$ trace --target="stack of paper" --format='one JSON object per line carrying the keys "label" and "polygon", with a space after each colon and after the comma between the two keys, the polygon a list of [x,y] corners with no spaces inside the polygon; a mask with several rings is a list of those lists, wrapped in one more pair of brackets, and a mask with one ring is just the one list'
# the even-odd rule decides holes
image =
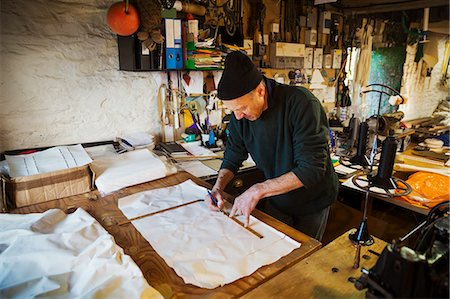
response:
{"label": "stack of paper", "polygon": [[146,149],[137,150],[128,152],[119,155],[95,160],[90,166],[95,175],[95,184],[101,194],[107,194],[121,189],[130,186],[158,179],[164,177],[173,170],[167,168],[165,164],[156,156]]}
{"label": "stack of paper", "polygon": [[120,146],[123,150],[124,151],[128,151],[143,148],[153,149],[155,145],[154,142],[154,136],[146,133],[144,132],[137,132],[133,133],[129,133],[117,138],[117,142],[118,141]]}
{"label": "stack of paper", "polygon": [[5,157],[9,167],[10,177],[14,178],[17,177],[34,175],[83,166],[92,162],[91,158],[80,144],[72,146],[61,146],[55,147],[42,151],[25,155],[6,155]]}

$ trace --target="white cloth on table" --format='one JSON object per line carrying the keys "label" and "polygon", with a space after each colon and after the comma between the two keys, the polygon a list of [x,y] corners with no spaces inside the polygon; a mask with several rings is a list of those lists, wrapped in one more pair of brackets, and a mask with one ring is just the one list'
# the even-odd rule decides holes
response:
{"label": "white cloth on table", "polygon": [[149,286],[142,273],[130,256],[124,254],[122,249],[115,242],[113,238],[95,219],[79,207],[73,214],[66,215],[63,211],[56,209],[49,210],[43,213],[21,215],[13,214],[0,214],[0,298],[26,298],[30,297],[61,298],[162,298],[158,291]]}
{"label": "white cloth on table", "polygon": [[49,149],[34,153],[22,155],[4,155],[9,167],[9,175],[13,178],[51,172],[66,169],[83,166],[92,162],[90,157],[82,146],[79,143],[78,145],[68,146],[61,146],[50,148]]}
{"label": "white cloth on table", "polygon": [[[250,227],[262,235],[262,240],[230,219],[225,215],[219,212],[210,211],[204,202],[197,202],[137,220],[131,221],[137,229],[172,269],[186,282],[200,287],[212,289],[234,281],[251,274],[259,268],[265,265],[271,264],[300,246],[300,244],[278,231],[253,217],[250,220]],[[142,192],[119,199],[119,208],[129,219],[203,198],[207,194],[206,189],[189,180],[179,185]],[[237,217],[242,221],[243,217]]]}
{"label": "white cloth on table", "polygon": [[164,177],[171,172],[159,158],[146,149],[141,149],[123,153],[123,154],[94,160],[90,165],[91,169],[95,174],[95,184],[100,193],[107,194],[129,186],[135,185],[154,180]]}

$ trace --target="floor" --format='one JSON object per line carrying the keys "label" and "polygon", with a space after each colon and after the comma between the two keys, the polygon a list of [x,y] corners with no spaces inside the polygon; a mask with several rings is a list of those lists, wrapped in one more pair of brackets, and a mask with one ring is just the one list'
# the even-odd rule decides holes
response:
{"label": "floor", "polygon": [[[405,235],[424,220],[425,216],[380,200],[372,199],[372,208],[368,218],[368,229],[370,234],[390,243],[393,239],[401,237]],[[324,246],[344,233],[353,228],[357,228],[361,221],[363,214],[361,211],[361,196],[353,193],[341,190],[338,200],[332,205],[326,230],[322,240]]]}

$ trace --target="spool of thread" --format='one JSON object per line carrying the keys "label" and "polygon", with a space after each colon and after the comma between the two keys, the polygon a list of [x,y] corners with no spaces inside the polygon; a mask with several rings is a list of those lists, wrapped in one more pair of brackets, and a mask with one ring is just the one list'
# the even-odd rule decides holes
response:
{"label": "spool of thread", "polygon": [[367,135],[368,131],[368,126],[367,122],[361,122],[359,126],[358,137],[357,156],[364,156],[366,152]]}
{"label": "spool of thread", "polygon": [[350,148],[353,148],[356,144],[356,143],[358,136],[358,132],[360,124],[360,120],[357,118],[353,116],[352,117],[349,122],[350,132],[350,145],[349,143]]}
{"label": "spool of thread", "polygon": [[173,8],[174,8],[178,11],[182,11],[186,13],[189,13],[200,16],[204,16],[206,13],[206,8],[203,6],[195,4],[178,1],[175,1]]}
{"label": "spool of thread", "polygon": [[357,154],[351,158],[349,162],[353,164],[359,165],[365,167],[369,165],[369,162],[366,156],[366,151],[367,135],[369,127],[366,121],[359,124],[358,137],[358,139]]}
{"label": "spool of thread", "polygon": [[379,179],[386,180],[391,178],[394,164],[397,147],[397,143],[394,137],[390,136],[385,139],[382,146],[382,150],[378,170],[377,176]]}

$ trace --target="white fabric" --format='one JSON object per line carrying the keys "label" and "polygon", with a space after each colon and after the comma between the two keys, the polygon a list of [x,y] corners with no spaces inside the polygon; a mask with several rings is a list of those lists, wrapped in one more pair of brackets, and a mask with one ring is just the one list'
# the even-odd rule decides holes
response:
{"label": "white fabric", "polygon": [[198,160],[193,160],[195,161],[191,161],[181,162],[177,163],[177,166],[186,171],[197,177],[204,177],[213,175],[217,175],[218,173],[217,171],[209,167],[200,161]]}
{"label": "white fabric", "polygon": [[47,298],[142,298],[163,298],[160,294],[148,285],[140,270],[131,258],[123,253],[122,249],[116,245],[114,239],[95,219],[82,209],[77,209],[73,214],[67,215],[60,210],[54,209],[43,213],[22,215],[12,214],[0,214],[0,298],[24,298],[40,296]]}
{"label": "white fabric", "polygon": [[88,154],[80,144],[72,146],[59,146],[35,153],[23,155],[5,155],[9,168],[11,178],[17,177],[26,176],[44,173],[82,166],[91,163],[92,161]]}
{"label": "white fabric", "polygon": [[159,158],[155,156],[147,149],[143,149],[139,150],[131,151],[120,155],[97,159],[92,162],[90,166],[95,175],[95,184],[98,190],[103,194],[107,194],[121,189],[130,186],[158,179],[166,176],[167,170],[165,165]]}
{"label": "white fabric", "polygon": [[[200,287],[212,289],[249,275],[262,266],[273,263],[293,250],[300,247],[299,243],[253,217],[250,220],[250,227],[265,237],[260,239],[220,212],[210,211],[204,202],[199,202],[188,205],[140,219],[132,222],[137,229],[165,261],[186,282]],[[137,193],[119,200],[119,207],[129,219],[141,215],[157,211],[183,203],[201,199],[207,194],[206,189],[197,185],[189,180],[179,185]]]}
{"label": "white fabric", "polygon": [[98,159],[115,157],[119,155],[112,144],[106,144],[108,145],[103,145],[85,148],[86,151],[93,161]]}

